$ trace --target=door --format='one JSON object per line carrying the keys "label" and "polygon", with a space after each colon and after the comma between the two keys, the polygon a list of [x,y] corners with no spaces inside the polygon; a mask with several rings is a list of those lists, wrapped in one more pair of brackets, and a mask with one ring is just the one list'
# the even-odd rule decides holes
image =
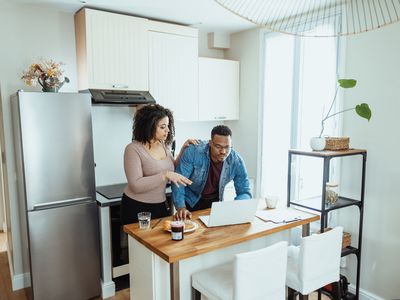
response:
{"label": "door", "polygon": [[197,37],[192,37],[160,32],[155,32],[149,31],[149,46],[150,50],[149,65],[150,92],[158,103],[170,109],[174,112],[174,119],[182,121],[198,121],[198,42]]}
{"label": "door", "polygon": [[58,201],[86,199],[88,198],[95,199],[95,187],[92,133],[90,96],[86,94],[60,93],[29,93],[21,92],[18,99],[19,111],[19,129],[17,141],[21,145],[16,145],[16,149],[20,149],[23,172],[22,176],[24,181],[27,205],[27,210],[31,211],[37,206]]}
{"label": "door", "polygon": [[95,296],[100,295],[100,266],[97,206],[95,202],[28,212],[31,269],[34,299],[55,299],[59,300],[82,299],[88,299]]}

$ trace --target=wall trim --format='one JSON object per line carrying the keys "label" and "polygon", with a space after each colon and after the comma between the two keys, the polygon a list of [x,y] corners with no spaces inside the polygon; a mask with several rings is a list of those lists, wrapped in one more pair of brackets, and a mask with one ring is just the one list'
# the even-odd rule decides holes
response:
{"label": "wall trim", "polygon": [[[370,292],[360,288],[359,293],[359,299],[362,300],[385,300],[385,299],[378,296]],[[355,294],[355,285],[351,284],[350,284],[348,288],[349,288],[349,292]]]}
{"label": "wall trim", "polygon": [[111,297],[115,295],[115,283],[112,281],[105,282],[101,281],[101,287],[102,291],[101,291],[103,299]]}
{"label": "wall trim", "polygon": [[31,282],[30,277],[30,273],[23,273],[21,274],[13,275],[12,278],[12,287],[13,291],[14,291],[28,287],[29,287]]}

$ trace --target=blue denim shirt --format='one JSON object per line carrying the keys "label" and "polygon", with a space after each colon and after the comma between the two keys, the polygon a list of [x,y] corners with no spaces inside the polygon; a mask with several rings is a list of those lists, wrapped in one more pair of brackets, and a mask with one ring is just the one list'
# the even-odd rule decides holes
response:
{"label": "blue denim shirt", "polygon": [[[190,179],[193,183],[185,187],[181,185],[177,187],[172,183],[172,188],[173,202],[176,208],[186,207],[185,200],[192,208],[199,201],[207,179],[210,162],[210,150],[208,142],[204,141],[197,145],[190,145],[184,152],[176,168],[177,172]],[[225,186],[233,179],[234,185],[237,195],[234,200],[251,199],[250,187],[246,168],[243,160],[237,152],[233,148],[223,164],[219,184],[219,200],[222,201]]]}

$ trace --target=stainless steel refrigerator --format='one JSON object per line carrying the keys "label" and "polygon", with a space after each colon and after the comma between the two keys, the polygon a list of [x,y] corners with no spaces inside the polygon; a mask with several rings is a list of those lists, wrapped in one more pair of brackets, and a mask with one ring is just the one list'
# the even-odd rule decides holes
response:
{"label": "stainless steel refrigerator", "polygon": [[18,194],[22,233],[26,232],[27,250],[29,257],[28,265],[31,279],[30,298],[37,300],[87,299],[100,294],[100,272],[99,233],[97,207],[95,199],[95,185],[91,114],[91,100],[89,94],[18,92],[11,97],[16,161]]}

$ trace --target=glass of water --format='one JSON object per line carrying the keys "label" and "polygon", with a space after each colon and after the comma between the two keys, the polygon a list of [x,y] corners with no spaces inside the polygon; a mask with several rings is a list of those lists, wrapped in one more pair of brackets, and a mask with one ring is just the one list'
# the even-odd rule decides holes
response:
{"label": "glass of water", "polygon": [[151,214],[150,212],[139,212],[138,215],[138,220],[140,229],[148,229],[150,228]]}

